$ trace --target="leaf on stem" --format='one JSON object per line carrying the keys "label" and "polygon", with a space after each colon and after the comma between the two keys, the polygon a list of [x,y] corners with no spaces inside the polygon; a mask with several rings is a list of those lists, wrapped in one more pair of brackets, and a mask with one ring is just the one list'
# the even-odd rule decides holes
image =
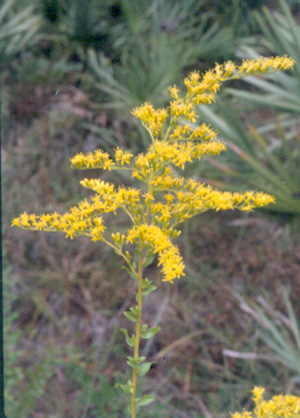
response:
{"label": "leaf on stem", "polygon": [[133,385],[131,380],[128,380],[126,384],[122,384],[116,383],[115,386],[116,388],[120,388],[121,389],[126,393],[133,393]]}
{"label": "leaf on stem", "polygon": [[[136,279],[136,281],[138,277],[136,273],[136,272],[126,266],[123,266],[123,267],[128,274],[132,279]],[[132,266],[132,268],[134,268],[133,264]],[[134,264],[136,263],[132,263]]]}
{"label": "leaf on stem", "polygon": [[128,356],[127,359],[127,364],[133,368],[137,368],[145,359],[147,357],[136,357]]}
{"label": "leaf on stem", "polygon": [[140,376],[145,376],[148,372],[149,371],[152,364],[155,364],[152,362],[146,362],[141,364],[136,367],[137,370],[137,374]]}
{"label": "leaf on stem", "polygon": [[157,288],[154,284],[153,286],[152,283],[148,278],[142,280],[142,295],[145,296],[153,292]]}
{"label": "leaf on stem", "polygon": [[141,329],[141,338],[148,339],[153,337],[156,333],[160,331],[161,328],[160,327],[156,327],[150,328],[148,330],[148,325],[146,324],[144,324]]}
{"label": "leaf on stem", "polygon": [[139,406],[143,406],[153,402],[156,400],[153,396],[149,395],[144,395],[142,398],[138,399],[136,399],[136,404]]}
{"label": "leaf on stem", "polygon": [[141,309],[136,306],[134,307],[130,307],[129,311],[125,311],[124,314],[127,318],[128,319],[133,322],[137,322],[139,318],[141,313]]}
{"label": "leaf on stem", "polygon": [[155,257],[155,253],[148,253],[143,262],[143,266],[146,267],[153,263]]}
{"label": "leaf on stem", "polygon": [[126,337],[126,341],[129,346],[133,347],[135,343],[135,335],[132,335],[132,337],[129,337],[127,330],[122,328],[122,329],[119,330],[123,333],[124,333],[125,337]]}

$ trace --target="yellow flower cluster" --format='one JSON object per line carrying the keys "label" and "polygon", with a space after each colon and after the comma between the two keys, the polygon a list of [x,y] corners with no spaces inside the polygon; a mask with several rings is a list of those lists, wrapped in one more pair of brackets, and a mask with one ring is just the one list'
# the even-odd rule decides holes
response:
{"label": "yellow flower cluster", "polygon": [[195,128],[192,129],[190,126],[186,125],[177,125],[173,130],[172,134],[170,135],[170,139],[173,140],[202,140],[215,139],[217,135],[217,132],[213,130],[204,123],[199,126]]}
{"label": "yellow flower cluster", "polygon": [[[293,68],[295,61],[287,56],[282,57],[266,58],[262,57],[254,60],[244,60],[240,66],[235,65],[233,62],[229,61],[222,65],[216,64],[215,68],[206,72],[202,76],[197,72],[192,72],[184,81],[187,91],[186,96],[180,98],[180,91],[175,85],[169,89],[172,99],[169,108],[155,111],[151,105],[147,103],[133,111],[134,116],[140,119],[150,133],[152,137],[156,138],[160,137],[165,139],[169,134],[171,139],[177,137],[176,129],[180,129],[176,123],[178,119],[186,119],[184,120],[195,122],[197,117],[196,112],[196,105],[203,104],[209,104],[216,100],[216,94],[224,81],[241,78],[245,76],[269,73],[281,70],[287,70]],[[164,124],[169,115],[171,124],[166,132],[164,128]]]}
{"label": "yellow flower cluster", "polygon": [[[92,241],[97,241],[102,239],[105,228],[102,217],[98,217],[94,216],[90,218],[88,215],[84,216],[84,210],[80,211],[80,215],[76,214],[75,208],[61,216],[55,212],[52,214],[43,214],[39,216],[33,214],[29,215],[27,213],[23,213],[19,218],[15,218],[12,222],[12,226],[17,226],[23,229],[38,230],[53,232],[54,231],[66,232],[66,238],[72,238],[77,235],[85,235],[90,237]],[[85,206],[83,201],[81,206]],[[84,209],[88,212],[87,208]]]}
{"label": "yellow flower cluster", "polygon": [[[131,152],[116,148],[112,156],[100,149],[86,154],[80,153],[71,158],[71,164],[78,169],[100,168],[106,170],[129,170],[131,177],[143,181],[140,188],[121,187],[117,188],[112,184],[98,179],[85,179],[80,182],[83,187],[92,189],[96,194],[91,198],[81,202],[63,215],[55,213],[37,216],[24,213],[12,221],[12,225],[26,229],[65,232],[67,237],[72,238],[77,235],[88,235],[93,241],[102,240],[116,250],[129,263],[131,259],[127,250],[123,253],[123,245],[131,243],[158,254],[160,266],[165,280],[172,282],[174,278],[183,275],[184,266],[178,248],[172,243],[172,239],[179,235],[177,226],[193,216],[211,209],[218,211],[236,209],[246,211],[275,202],[274,198],[263,193],[247,192],[243,194],[220,191],[196,181],[179,176],[173,167],[184,169],[186,164],[207,155],[216,155],[227,148],[224,144],[216,139],[217,133],[204,123],[195,127],[190,122],[196,122],[196,105],[200,103],[209,103],[213,100],[223,81],[248,75],[292,68],[294,61],[286,56],[244,61],[241,66],[237,66],[230,61],[207,72],[201,76],[196,72],[191,73],[185,80],[187,91],[185,97],[180,97],[180,91],[175,85],[170,90],[172,100],[169,107],[162,109],[155,109],[148,102],[132,111],[141,121],[150,134],[152,140],[147,151],[134,157]],[[116,214],[118,209],[123,211],[129,216],[130,226],[126,234],[110,234],[105,231],[103,216],[109,213]]]}
{"label": "yellow flower cluster", "polygon": [[114,167],[114,162],[109,156],[109,154],[99,149],[93,152],[89,152],[89,153],[85,155],[82,153],[80,153],[74,156],[71,160],[72,166],[73,164],[75,168],[79,169],[88,168],[86,169],[97,168],[102,168],[110,170],[113,165]]}
{"label": "yellow flower cluster", "polygon": [[262,57],[258,59],[252,60],[244,60],[241,66],[238,67],[238,74],[240,75],[244,73],[248,75],[254,75],[268,72],[272,72],[280,70],[285,70],[292,69],[295,62],[294,60],[286,56],[283,57],[267,58]]}
{"label": "yellow flower cluster", "polygon": [[152,132],[152,130],[156,137],[161,133],[162,135],[164,126],[167,116],[168,118],[168,113],[166,109],[156,109],[149,103],[144,103],[143,105],[133,110],[133,115],[138,118],[142,120],[145,127]]}
{"label": "yellow flower cluster", "polygon": [[127,241],[131,243],[135,243],[142,246],[147,245],[152,253],[159,255],[159,265],[162,265],[162,272],[164,277],[163,281],[168,281],[172,282],[174,278],[178,278],[184,274],[184,265],[178,249],[172,242],[168,234],[163,231],[162,229],[155,225],[141,224],[143,225],[136,226],[128,232]]}
{"label": "yellow flower cluster", "polygon": [[165,165],[167,163],[171,163],[176,166],[181,167],[181,169],[184,169],[187,162],[192,162],[196,158],[200,159],[202,156],[209,155],[214,156],[212,155],[220,154],[221,151],[226,150],[226,146],[221,142],[216,140],[212,141],[198,144],[191,141],[185,141],[184,143],[176,142],[171,143],[164,141],[154,141],[152,148],[150,152],[147,156],[149,156],[153,163],[155,162],[157,166],[161,165]]}
{"label": "yellow flower cluster", "polygon": [[128,166],[133,156],[132,152],[125,151],[119,148],[115,149],[115,161],[110,158],[109,154],[105,152],[100,149],[90,152],[85,155],[82,153],[80,153],[71,158],[71,163],[75,168],[80,169],[93,169],[100,168],[110,170]]}
{"label": "yellow flower cluster", "polygon": [[156,177],[153,185],[155,191],[163,191],[167,193],[164,196],[166,204],[159,202],[151,204],[151,211],[153,218],[166,228],[179,224],[196,214],[205,212],[208,210],[213,209],[217,211],[239,209],[243,211],[248,211],[274,202],[274,198],[264,193],[250,191],[242,194],[238,193],[222,192],[200,183],[192,179],[186,180],[182,177],[176,177],[167,170],[161,175]]}
{"label": "yellow flower cluster", "polygon": [[290,395],[281,395],[275,396],[268,401],[261,398],[266,389],[259,387],[255,387],[253,390],[253,398],[255,405],[254,413],[247,411],[243,411],[243,413],[237,413],[232,414],[232,418],[300,418],[300,398],[296,396]]}

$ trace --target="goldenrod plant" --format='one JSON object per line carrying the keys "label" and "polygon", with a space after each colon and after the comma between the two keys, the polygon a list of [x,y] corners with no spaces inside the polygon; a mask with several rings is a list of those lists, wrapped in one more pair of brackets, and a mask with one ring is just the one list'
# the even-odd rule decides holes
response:
{"label": "goldenrod plant", "polygon": [[[248,75],[291,69],[295,61],[287,56],[244,61],[239,67],[230,61],[222,65],[216,64],[215,68],[201,75],[197,72],[193,72],[184,80],[187,91],[184,96],[176,86],[170,88],[171,100],[168,107],[156,109],[148,102],[136,108],[132,112],[141,122],[150,135],[151,141],[147,151],[136,156],[129,151],[116,148],[112,156],[100,149],[86,154],[80,153],[71,158],[71,165],[78,169],[126,170],[130,175],[135,187],[118,186],[100,179],[85,179],[80,182],[83,187],[93,190],[95,194],[89,200],[85,199],[62,215],[56,212],[48,214],[37,215],[24,213],[12,221],[12,225],[25,229],[63,232],[67,238],[74,238],[80,235],[87,236],[93,241],[105,242],[122,258],[127,272],[137,282],[136,301],[124,314],[131,321],[135,323],[135,334],[130,335],[126,329],[122,329],[127,343],[133,350],[133,355],[127,358],[127,363],[132,369],[132,378],[125,384],[117,385],[130,396],[129,409],[132,418],[136,418],[139,408],[154,401],[154,397],[148,394],[141,396],[138,392],[138,377],[146,375],[152,364],[139,354],[141,339],[150,339],[159,331],[159,327],[150,327],[142,321],[143,302],[146,296],[157,288],[144,274],[144,268],[151,263],[157,254],[163,281],[172,282],[184,275],[184,264],[178,246],[173,242],[180,234],[179,228],[181,224],[196,215],[212,209],[217,211],[235,209],[247,211],[273,203],[274,197],[265,193],[249,191],[242,194],[220,191],[178,173],[184,169],[186,164],[203,157],[217,155],[226,148],[225,144],[217,139],[217,133],[204,123],[196,127],[192,126],[197,119],[196,108],[199,104],[209,104],[214,101],[222,83],[227,80],[238,79]],[[118,215],[119,211],[125,212],[129,221],[127,230],[111,232],[105,223],[105,215],[111,213]]]}
{"label": "goldenrod plant", "polygon": [[295,418],[299,418],[300,414],[300,398],[296,396],[290,395],[279,395],[275,396],[268,401],[262,398],[265,391],[265,388],[255,386],[253,390],[253,400],[255,404],[254,412],[244,411],[242,413],[236,412],[232,414],[232,418]]}

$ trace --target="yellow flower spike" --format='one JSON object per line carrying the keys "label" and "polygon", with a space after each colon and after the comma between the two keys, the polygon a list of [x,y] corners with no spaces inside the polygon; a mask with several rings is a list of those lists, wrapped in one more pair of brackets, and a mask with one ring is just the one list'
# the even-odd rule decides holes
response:
{"label": "yellow flower spike", "polygon": [[179,97],[180,90],[178,89],[176,85],[172,86],[174,87],[169,87],[169,89],[171,97],[177,100]]}
{"label": "yellow flower spike", "polygon": [[260,402],[265,391],[265,389],[261,387],[255,386],[252,391],[254,396],[253,395],[253,399],[256,405],[258,405]]}
{"label": "yellow flower spike", "polygon": [[66,238],[70,237],[69,238],[73,239],[75,235],[75,231],[73,229],[71,230],[67,230],[66,233],[67,231]]}
{"label": "yellow flower spike", "polygon": [[273,72],[277,70],[288,70],[293,68],[295,61],[291,58],[284,56],[285,57],[264,58],[264,57],[254,60],[244,60],[242,64],[238,68],[238,74],[240,75],[244,73],[251,75],[252,74],[260,73]]}
{"label": "yellow flower spike", "polygon": [[236,412],[232,414],[231,413],[231,418],[243,418],[243,414],[239,413],[240,412]]}
{"label": "yellow flower spike", "polygon": [[76,155],[70,160],[72,165],[76,168],[79,169],[84,169],[101,168],[109,170],[115,165],[113,161],[109,156],[109,154],[101,150],[95,150],[93,153],[89,152],[89,153],[85,155],[81,153],[80,153]]}
{"label": "yellow flower spike", "polygon": [[103,218],[99,217],[95,218],[94,217],[94,222],[100,233],[101,231],[101,233],[104,232],[105,226],[104,228],[103,222]]}
{"label": "yellow flower spike", "polygon": [[87,226],[86,222],[81,220],[82,221],[78,221],[78,226],[80,230],[81,232],[82,230],[82,232],[86,230]]}
{"label": "yellow flower spike", "polygon": [[21,216],[20,218],[21,222],[24,227],[30,227],[30,223],[29,222],[30,217],[25,211]]}
{"label": "yellow flower spike", "polygon": [[152,201],[154,200],[154,198],[152,194],[148,193],[144,194],[143,196],[145,200],[145,203],[148,204]]}
{"label": "yellow flower spike", "polygon": [[189,79],[194,86],[196,86],[200,78],[200,75],[198,71],[194,71],[190,73]]}
{"label": "yellow flower spike", "polygon": [[113,240],[116,245],[119,245],[120,241],[120,233],[112,233],[111,235]]}
{"label": "yellow flower spike", "polygon": [[71,164],[75,166],[75,168],[79,169],[84,165],[85,159],[84,154],[82,153],[80,153],[71,158]]}
{"label": "yellow flower spike", "polygon": [[235,71],[236,67],[236,65],[231,61],[227,61],[224,65],[224,76],[227,77],[231,76],[234,71]]}
{"label": "yellow flower spike", "polygon": [[130,152],[124,151],[122,149],[119,148],[115,149],[115,162],[122,166],[126,165],[130,165],[130,161],[133,156],[134,155]]}
{"label": "yellow flower spike", "polygon": [[92,229],[91,232],[92,239],[90,240],[94,241],[98,241],[101,240],[102,236],[100,232],[97,227],[96,227]]}
{"label": "yellow flower spike", "polygon": [[21,228],[22,226],[20,220],[20,218],[14,218],[11,222],[11,226],[14,227],[12,226],[17,226]]}
{"label": "yellow flower spike", "polygon": [[215,102],[215,94],[213,93],[207,94],[209,93],[200,93],[202,94],[198,94],[193,98],[193,102],[195,105],[204,104],[210,104],[214,102]]}
{"label": "yellow flower spike", "polygon": [[244,410],[242,414],[237,412],[233,414],[231,414],[231,417],[234,418],[251,418],[253,417],[251,413],[251,412],[246,411]]}
{"label": "yellow flower spike", "polygon": [[170,282],[184,274],[184,265],[183,263],[177,247],[172,243],[168,235],[160,228],[154,225],[143,224],[130,230],[127,236],[127,242],[134,243],[142,242],[146,244],[153,253],[158,253],[159,257],[159,261],[158,265],[162,267],[163,281],[170,281]]}
{"label": "yellow flower spike", "polygon": [[173,202],[175,198],[173,194],[167,193],[165,196],[165,198],[167,202],[168,206],[169,205]]}
{"label": "yellow flower spike", "polygon": [[154,135],[156,138],[163,130],[164,124],[168,115],[168,111],[165,109],[155,109],[152,105],[148,103],[144,103],[141,107],[135,108],[132,112],[133,115],[141,120],[141,121]]}
{"label": "yellow flower spike", "polygon": [[[193,89],[193,85],[190,79],[190,77],[188,77],[184,79],[184,83],[187,90],[187,94],[188,96],[192,93]],[[177,95],[176,100],[180,99],[179,98],[177,93]],[[171,97],[173,97],[172,95]]]}

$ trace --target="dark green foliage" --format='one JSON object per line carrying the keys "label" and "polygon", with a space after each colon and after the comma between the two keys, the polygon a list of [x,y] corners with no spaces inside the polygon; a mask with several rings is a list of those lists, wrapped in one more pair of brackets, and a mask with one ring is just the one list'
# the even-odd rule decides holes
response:
{"label": "dark green foliage", "polygon": [[252,11],[259,9],[266,3],[264,0],[230,0],[228,1],[216,0],[215,5],[216,9],[222,24],[230,26],[233,30],[236,36],[246,36],[253,32],[257,32],[257,27],[254,20],[252,15]]}
{"label": "dark green foliage", "polygon": [[59,0],[42,0],[43,13],[46,19],[51,23],[56,23],[59,19],[60,10],[59,9]]}

